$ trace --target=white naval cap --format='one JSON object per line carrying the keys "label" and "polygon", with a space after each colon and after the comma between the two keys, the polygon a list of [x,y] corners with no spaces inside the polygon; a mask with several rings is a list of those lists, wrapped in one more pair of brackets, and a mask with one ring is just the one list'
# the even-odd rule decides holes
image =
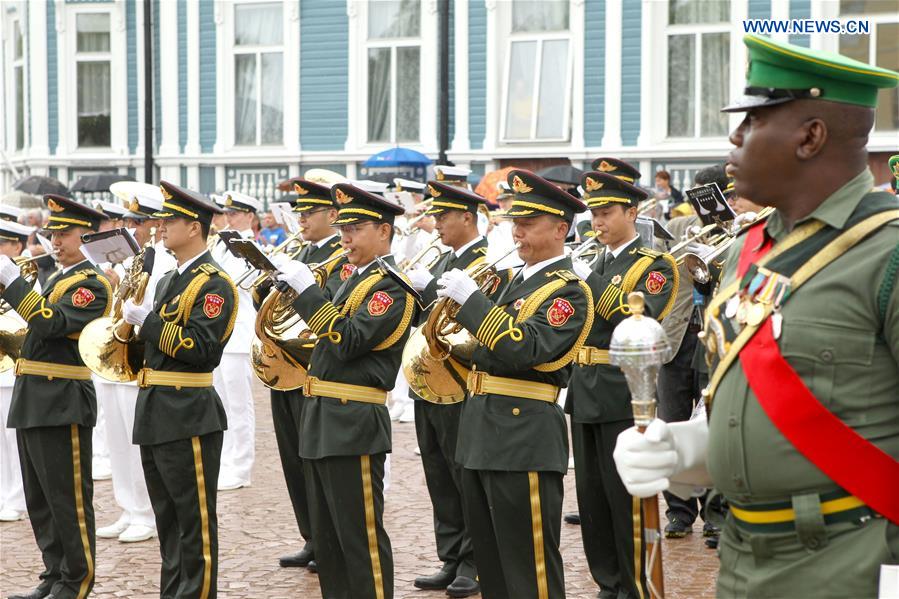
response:
{"label": "white naval cap", "polygon": [[425,193],[426,183],[402,178],[395,178],[393,179],[395,191],[408,191],[418,193]]}
{"label": "white naval cap", "polygon": [[456,166],[440,165],[436,165],[434,168],[435,178],[437,181],[444,182],[458,182],[467,183],[468,177],[471,173],[471,169]]}
{"label": "white naval cap", "polygon": [[0,240],[4,240],[26,242],[28,237],[35,231],[35,228],[17,223],[19,222],[4,220],[0,219]]}
{"label": "white naval cap", "polygon": [[23,210],[17,207],[5,204],[0,204],[0,220],[9,221],[16,221],[24,214]]}
{"label": "white naval cap", "polygon": [[350,184],[357,188],[370,193],[381,195],[388,191],[389,184],[371,180],[358,180],[350,182]]}
{"label": "white naval cap", "polygon": [[237,191],[232,190],[224,191],[223,200],[221,204],[226,210],[246,212],[258,212],[262,210],[263,204],[255,198]]}
{"label": "white naval cap", "polygon": [[100,200],[93,201],[93,207],[97,210],[102,212],[109,219],[123,219],[128,213],[128,208],[116,203]]}

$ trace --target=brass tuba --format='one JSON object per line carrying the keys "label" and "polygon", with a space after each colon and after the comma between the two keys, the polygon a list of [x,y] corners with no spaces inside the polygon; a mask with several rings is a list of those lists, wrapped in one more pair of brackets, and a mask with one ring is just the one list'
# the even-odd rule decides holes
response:
{"label": "brass tuba", "polygon": [[[255,375],[267,387],[277,390],[293,390],[302,386],[305,381],[311,355],[316,339],[305,323],[295,311],[293,304],[297,297],[297,292],[281,283],[275,285],[257,312],[255,327],[256,336],[251,344],[251,362]],[[326,266],[345,257],[349,252],[343,251],[320,263],[309,265],[321,288],[328,281]],[[276,271],[265,272],[265,280],[273,280]]]}
{"label": "brass tuba", "polygon": [[[4,372],[12,368],[20,355],[22,346],[27,332],[27,325],[14,316],[7,313],[13,308],[6,300],[0,300],[0,372]],[[33,286],[37,280],[37,270],[36,261],[46,255],[42,254],[34,257],[16,257],[12,259],[20,268],[20,274],[27,282]],[[5,288],[0,285],[0,294]]]}
{"label": "brass tuba", "polygon": [[142,303],[149,281],[155,256],[155,251],[150,240],[133,259],[128,271],[116,290],[116,300],[112,315],[92,320],[83,330],[78,341],[79,354],[87,367],[94,373],[107,380],[115,382],[125,382],[134,381],[137,377],[137,373],[143,365],[145,343],[137,339],[134,333],[134,326],[122,319],[122,305],[130,298],[136,303]]}
{"label": "brass tuba", "polygon": [[[402,364],[403,372],[410,387],[416,394],[427,401],[444,404],[456,403],[465,399],[466,383],[473,353],[479,343],[476,338],[455,321],[461,305],[449,298],[440,298],[434,306],[425,323],[412,332],[403,352]],[[520,248],[517,242],[511,250],[491,263],[483,263],[470,268],[468,273],[484,293],[490,293],[500,284],[501,278],[496,265],[509,255]]]}

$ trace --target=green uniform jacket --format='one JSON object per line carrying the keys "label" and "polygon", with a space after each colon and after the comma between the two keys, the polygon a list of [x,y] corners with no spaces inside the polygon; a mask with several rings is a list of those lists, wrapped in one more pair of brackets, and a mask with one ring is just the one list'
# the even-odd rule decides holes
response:
{"label": "green uniform jacket", "polygon": [[[58,272],[48,278],[40,295],[20,276],[11,283],[1,296],[29,323],[20,358],[37,361],[84,367],[78,349],[78,337],[88,323],[109,313],[112,302],[112,292],[109,283],[100,270],[88,261],[84,261],[64,273]],[[95,392],[92,380],[48,379],[44,376],[22,375],[16,377],[7,424],[11,428],[25,428],[68,425],[95,426],[97,411]]]}
{"label": "green uniform jacket", "polygon": [[[464,251],[461,256],[456,256],[453,250],[444,253],[429,271],[435,277],[421,292],[423,302],[427,305],[437,300],[437,281],[444,273],[454,269],[465,270],[484,261],[487,251],[487,239],[482,236],[478,241]],[[426,321],[431,310],[425,311],[417,311],[416,326]]]}
{"label": "green uniform jacket", "polygon": [[[548,265],[525,280],[516,276],[495,303],[480,292],[475,292],[463,305],[456,319],[482,343],[474,352],[473,364],[476,369],[493,375],[566,387],[571,371],[570,363],[586,337],[592,322],[593,299],[588,287],[571,272],[571,261],[566,257]],[[562,410],[557,403],[492,394],[482,394],[468,398],[462,411],[456,460],[468,469],[508,471],[549,471],[566,473],[568,461],[567,428]]]}
{"label": "green uniform jacket", "polygon": [[[587,278],[595,303],[593,325],[585,345],[608,350],[614,328],[630,315],[626,296],[632,291],[639,291],[644,294],[646,313],[660,320],[670,311],[679,283],[674,261],[670,256],[642,247],[639,237],[607,265],[602,275],[595,271]],[[604,364],[592,365],[574,364],[565,409],[577,423],[606,423],[632,419],[631,397],[624,374],[617,366]],[[602,268],[602,254],[597,264]]]}
{"label": "green uniform jacket", "polygon": [[[324,381],[365,386],[390,391],[394,386],[415,309],[414,299],[373,263],[360,275],[351,276],[339,289],[331,302],[317,285],[306,289],[293,304],[318,339],[310,360],[309,375]],[[337,398],[312,396],[306,398],[302,417],[299,454],[303,459],[317,459],[333,456],[367,455],[391,451],[391,429],[388,411],[385,405],[350,401],[344,404]]]}
{"label": "green uniform jacket", "polygon": [[[145,367],[155,370],[177,372],[211,373],[220,362],[224,347],[232,333],[238,305],[237,289],[228,276],[218,267],[207,250],[179,276],[177,268],[165,275],[157,285],[154,308],[140,329],[140,338],[146,342]],[[225,412],[214,386],[176,389],[172,386],[152,386],[140,389],[136,406],[132,443],[143,445],[158,444],[224,430],[228,427]]]}
{"label": "green uniform jacket", "polygon": [[[339,234],[335,236],[317,248],[312,243],[302,249],[295,259],[308,265],[324,262],[332,256],[342,251]],[[332,298],[335,292],[352,273],[352,266],[347,263],[346,258],[341,259],[329,264],[326,270],[327,278],[324,288],[324,293],[328,298]],[[258,310],[271,288],[271,282],[265,282],[254,289],[252,294],[254,307]]]}
{"label": "green uniform jacket", "polygon": [[[899,224],[895,220],[864,239],[809,280],[789,297],[782,310],[782,332],[778,341],[782,354],[818,400],[853,430],[899,460],[899,281],[895,281],[899,257]],[[796,450],[767,417],[749,386],[738,360],[729,369],[717,389],[711,411],[708,466],[717,490],[738,504],[788,500],[793,494],[834,491],[837,485]],[[866,170],[829,197],[804,222],[814,219],[843,231],[851,215],[872,202],[873,176]],[[735,279],[737,260],[746,237],[737,240],[730,252],[722,281],[722,289]],[[764,225],[767,233],[779,242],[788,234],[779,213],[775,211]],[[896,285],[888,296],[881,294],[887,275]],[[724,308],[718,315],[726,319]],[[892,258],[893,270],[888,269]]]}

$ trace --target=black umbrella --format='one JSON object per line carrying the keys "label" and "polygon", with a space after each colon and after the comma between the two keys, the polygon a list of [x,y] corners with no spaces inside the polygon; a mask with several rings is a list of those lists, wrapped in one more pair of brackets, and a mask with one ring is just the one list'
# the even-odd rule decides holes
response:
{"label": "black umbrella", "polygon": [[575,186],[579,185],[583,171],[570,165],[555,165],[539,170],[537,174],[545,179],[556,183],[560,183]]}
{"label": "black umbrella", "polygon": [[31,175],[18,180],[12,185],[13,189],[21,191],[25,193],[37,196],[41,196],[45,194],[54,194],[68,196],[69,192],[68,188],[62,183],[55,178],[44,176]]}
{"label": "black umbrella", "polygon": [[111,184],[121,181],[134,181],[134,177],[113,173],[100,173],[81,177],[71,187],[71,192],[82,192],[86,193],[97,192],[108,192]]}

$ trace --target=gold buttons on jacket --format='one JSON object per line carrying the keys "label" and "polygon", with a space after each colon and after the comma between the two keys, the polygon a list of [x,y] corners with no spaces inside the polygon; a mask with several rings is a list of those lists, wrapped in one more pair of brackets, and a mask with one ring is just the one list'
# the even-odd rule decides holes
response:
{"label": "gold buttons on jacket", "polygon": [[512,409],[512,414],[516,416],[520,414],[520,409],[517,407],[516,407]]}

